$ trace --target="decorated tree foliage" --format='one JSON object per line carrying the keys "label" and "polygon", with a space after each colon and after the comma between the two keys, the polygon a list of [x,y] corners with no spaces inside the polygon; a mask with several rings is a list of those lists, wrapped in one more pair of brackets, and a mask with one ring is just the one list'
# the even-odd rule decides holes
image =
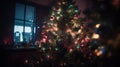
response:
{"label": "decorated tree foliage", "polygon": [[[79,10],[76,4],[75,6],[75,1],[71,0],[55,0],[55,4],[52,8],[50,14],[46,19],[42,27],[43,29],[42,28],[41,38],[39,46],[43,49],[43,47],[45,51],[45,49],[54,48],[56,50],[63,51],[64,53],[64,48],[67,51],[64,56],[74,56],[71,53],[75,51],[76,51],[80,52],[82,56],[87,58],[90,59],[91,59],[91,57],[95,55],[97,56],[101,56],[105,51],[105,47],[101,45],[101,41],[100,32],[99,33],[98,28],[102,25],[99,22],[95,23],[92,21],[90,21],[85,18],[81,18],[79,17],[80,13],[80,8]],[[93,15],[95,19],[95,15],[97,19],[98,21],[99,19],[99,15],[95,14],[90,14]]]}

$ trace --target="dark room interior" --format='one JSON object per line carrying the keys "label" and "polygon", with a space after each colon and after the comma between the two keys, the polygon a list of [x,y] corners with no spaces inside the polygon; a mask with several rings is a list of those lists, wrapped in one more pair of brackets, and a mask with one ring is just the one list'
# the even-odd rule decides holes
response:
{"label": "dark room interior", "polygon": [[0,67],[120,67],[119,61],[120,62],[119,56],[120,50],[120,0],[0,0]]}

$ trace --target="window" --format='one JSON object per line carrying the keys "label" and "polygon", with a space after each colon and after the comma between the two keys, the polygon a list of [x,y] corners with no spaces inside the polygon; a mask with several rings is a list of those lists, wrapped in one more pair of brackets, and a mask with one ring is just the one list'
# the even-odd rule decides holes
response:
{"label": "window", "polygon": [[33,40],[36,38],[34,37],[35,33],[35,8],[33,6],[21,4],[20,3],[16,3],[15,14],[15,18],[14,22],[15,20],[14,29],[14,40],[15,44],[19,44],[18,43],[26,41],[28,43],[32,40]]}

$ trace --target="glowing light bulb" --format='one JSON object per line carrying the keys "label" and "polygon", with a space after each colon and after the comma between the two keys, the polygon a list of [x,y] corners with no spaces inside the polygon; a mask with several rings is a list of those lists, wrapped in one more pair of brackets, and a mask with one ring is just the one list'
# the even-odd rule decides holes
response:
{"label": "glowing light bulb", "polygon": [[48,60],[50,57],[50,55],[47,55]]}
{"label": "glowing light bulb", "polygon": [[86,43],[87,42],[89,41],[89,37],[87,36],[85,39]]}
{"label": "glowing light bulb", "polygon": [[62,4],[66,4],[66,2],[62,2]]}
{"label": "glowing light bulb", "polygon": [[96,24],[96,26],[94,27],[99,28],[100,26],[100,24]]}
{"label": "glowing light bulb", "polygon": [[59,18],[61,17],[56,17],[57,20],[61,19]]}
{"label": "glowing light bulb", "polygon": [[56,51],[58,51],[58,48],[55,48]]}
{"label": "glowing light bulb", "polygon": [[56,11],[61,12],[61,8],[60,8]]}
{"label": "glowing light bulb", "polygon": [[81,33],[82,32],[81,28],[79,31],[78,29],[78,33]]}
{"label": "glowing light bulb", "polygon": [[102,51],[100,51],[95,54],[98,56],[102,55]]}
{"label": "glowing light bulb", "polygon": [[57,14],[60,14],[60,12],[57,12]]}
{"label": "glowing light bulb", "polygon": [[79,41],[75,41],[74,44],[77,44],[78,42]]}
{"label": "glowing light bulb", "polygon": [[50,43],[52,43],[52,40],[50,39],[47,41]]}
{"label": "glowing light bulb", "polygon": [[60,1],[58,4],[59,5],[61,5]]}
{"label": "glowing light bulb", "polygon": [[44,37],[47,38],[49,37],[45,35]]}
{"label": "glowing light bulb", "polygon": [[84,43],[85,41],[86,40],[82,40],[81,43]]}
{"label": "glowing light bulb", "polygon": [[43,46],[42,50],[44,51],[45,49]]}
{"label": "glowing light bulb", "polygon": [[79,49],[80,47],[80,45],[76,45],[78,46],[75,48]]}
{"label": "glowing light bulb", "polygon": [[71,53],[73,50],[74,49],[70,49],[69,52]]}
{"label": "glowing light bulb", "polygon": [[38,26],[37,28],[39,29],[41,27]]}
{"label": "glowing light bulb", "polygon": [[44,43],[46,43],[46,38],[43,38],[42,41]]}
{"label": "glowing light bulb", "polygon": [[[43,24],[42,28],[46,28],[45,24],[44,26]],[[40,28],[40,27],[39,26],[39,28]]]}
{"label": "glowing light bulb", "polygon": [[66,32],[71,32],[71,29],[67,29]]}
{"label": "glowing light bulb", "polygon": [[58,28],[57,27],[53,27],[54,30],[57,31],[58,31]]}
{"label": "glowing light bulb", "polygon": [[28,60],[25,60],[25,63],[28,63]]}
{"label": "glowing light bulb", "polygon": [[100,37],[99,34],[94,33],[92,37],[92,39],[98,39]]}

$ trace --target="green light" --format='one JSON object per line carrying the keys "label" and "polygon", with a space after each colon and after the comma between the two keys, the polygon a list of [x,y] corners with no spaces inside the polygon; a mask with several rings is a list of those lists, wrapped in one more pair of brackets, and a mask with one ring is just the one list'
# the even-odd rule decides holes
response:
{"label": "green light", "polygon": [[94,40],[94,44],[97,44],[97,42],[98,41]]}
{"label": "green light", "polygon": [[73,7],[73,5],[70,5],[69,8]]}
{"label": "green light", "polygon": [[76,47],[78,50],[80,48],[80,44],[79,43]]}
{"label": "green light", "polygon": [[43,46],[42,50],[44,51],[45,49]]}
{"label": "green light", "polygon": [[75,10],[75,12],[78,12],[78,10]]}
{"label": "green light", "polygon": [[55,48],[56,51],[58,51],[58,48]]}

